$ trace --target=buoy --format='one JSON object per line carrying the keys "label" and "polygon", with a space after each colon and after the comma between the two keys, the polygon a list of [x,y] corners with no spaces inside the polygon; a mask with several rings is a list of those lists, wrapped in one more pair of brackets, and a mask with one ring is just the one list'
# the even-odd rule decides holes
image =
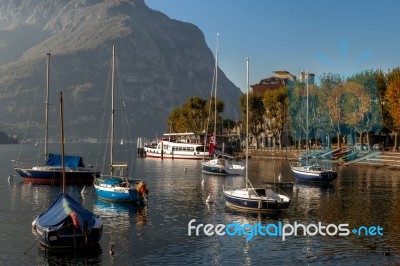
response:
{"label": "buoy", "polygon": [[8,178],[8,181],[12,181],[13,179],[13,175],[10,174]]}
{"label": "buoy", "polygon": [[282,181],[282,177],[281,172],[278,177],[278,181],[281,182]]}
{"label": "buoy", "polygon": [[111,255],[115,255],[113,254],[115,253],[113,248],[114,246],[115,245],[111,245],[109,250],[109,254]]}
{"label": "buoy", "polygon": [[203,178],[201,182],[201,184],[203,187],[205,182],[204,178]]}
{"label": "buoy", "polygon": [[214,199],[212,195],[211,194],[209,195],[208,196],[206,200],[206,203],[213,203],[214,201]]}

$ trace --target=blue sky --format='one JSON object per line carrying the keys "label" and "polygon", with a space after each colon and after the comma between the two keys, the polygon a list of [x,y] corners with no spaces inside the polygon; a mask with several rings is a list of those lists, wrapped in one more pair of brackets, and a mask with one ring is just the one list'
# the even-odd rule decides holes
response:
{"label": "blue sky", "polygon": [[146,4],[151,8],[159,11],[174,19],[195,24],[204,33],[206,41],[210,49],[215,53],[217,33],[220,33],[219,44],[219,66],[233,83],[245,92],[246,88],[246,58],[250,57],[250,84],[258,83],[262,79],[272,76],[274,70],[286,70],[295,75],[299,74],[302,70],[308,70],[318,76],[330,72],[346,76],[369,69],[381,69],[385,71],[392,68],[400,66],[400,1],[390,0],[375,1],[311,0],[298,1],[294,0],[281,1],[253,0],[145,0]]}

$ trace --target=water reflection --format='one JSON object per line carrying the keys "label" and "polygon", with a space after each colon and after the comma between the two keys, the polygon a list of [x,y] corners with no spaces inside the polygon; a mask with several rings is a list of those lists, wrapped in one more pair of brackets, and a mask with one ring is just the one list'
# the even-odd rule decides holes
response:
{"label": "water reflection", "polygon": [[[226,207],[222,192],[223,186],[244,187],[244,176],[234,176],[220,177],[201,174],[201,162],[141,159],[135,160],[133,176],[145,179],[151,188],[147,207],[143,208],[133,205],[118,205],[98,200],[92,187],[84,198],[80,193],[83,187],[68,187],[68,193],[87,208],[103,218],[104,231],[100,249],[92,254],[47,252],[33,245],[36,240],[31,232],[31,223],[34,217],[46,209],[60,193],[60,187],[38,186],[21,182],[16,177],[12,183],[6,180],[12,171],[9,158],[3,154],[5,164],[0,164],[1,179],[0,193],[3,211],[1,217],[1,236],[5,245],[1,245],[0,260],[4,264],[30,265],[34,264],[55,265],[130,265],[134,264],[155,265],[172,264],[176,265],[201,264],[264,265],[343,264],[347,265],[364,264],[398,265],[400,260],[400,211],[400,183],[399,172],[381,168],[357,166],[338,167],[338,178],[329,186],[296,183],[294,189],[286,192],[292,200],[290,207],[282,213],[249,212]],[[196,224],[227,224],[235,222],[254,224],[260,221],[263,225],[280,222],[308,224],[318,222],[325,224],[347,223],[353,226],[368,225],[381,225],[384,229],[384,237],[361,237],[352,235],[347,237],[291,236],[284,243],[281,238],[258,236],[248,242],[244,236],[206,236],[203,232],[198,236],[188,236],[188,222],[196,218]],[[249,163],[249,178],[254,185],[276,180],[281,173],[283,182],[296,182],[286,161],[259,160],[251,159]],[[209,193],[215,195],[215,203],[204,204]],[[115,254],[111,255],[109,251],[113,244]],[[389,249],[390,256],[383,255]]]}
{"label": "water reflection", "polygon": [[97,199],[94,205],[93,212],[98,215],[102,218],[104,223],[115,233],[120,233],[117,231],[127,230],[133,224],[140,226],[146,225],[147,219],[147,206],[142,204],[122,203],[116,203],[104,201],[100,199]]}
{"label": "water reflection", "polygon": [[37,264],[46,265],[102,265],[102,256],[103,252],[100,244],[90,249],[61,249],[53,250],[45,249],[44,247],[40,247],[38,253],[40,255],[36,259]]}

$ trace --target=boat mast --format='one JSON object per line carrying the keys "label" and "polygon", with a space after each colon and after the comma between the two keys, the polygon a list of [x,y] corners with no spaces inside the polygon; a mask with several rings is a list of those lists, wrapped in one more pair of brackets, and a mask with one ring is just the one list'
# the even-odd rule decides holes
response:
{"label": "boat mast", "polygon": [[246,184],[246,188],[248,188],[248,148],[249,144],[248,135],[249,115],[249,59],[247,56],[246,65],[246,70],[247,75],[246,80],[247,80],[246,85],[246,91],[247,95],[246,100],[246,165],[245,170]]}
{"label": "boat mast", "polygon": [[62,104],[63,104],[62,96],[62,92],[60,92],[60,117],[61,131],[61,135],[62,153],[62,174],[63,194],[67,193],[66,192],[66,187],[65,182],[66,184],[65,169],[65,165],[64,152],[65,154],[64,147],[64,132],[63,113],[63,108]]}
{"label": "boat mast", "polygon": [[111,100],[112,98],[111,113],[111,131],[110,150],[111,154],[110,155],[110,170],[112,176],[113,174],[113,152],[114,132],[114,111],[115,113],[114,106],[114,89],[115,69],[115,46],[113,46],[112,61],[112,93]]}
{"label": "boat mast", "polygon": [[214,141],[216,144],[216,135],[217,117],[217,94],[218,76],[218,55],[219,37],[219,33],[217,33],[217,40],[216,49],[215,68],[215,81],[214,100]]}
{"label": "boat mast", "polygon": [[307,92],[306,99],[306,165],[308,165],[308,156],[309,146],[308,148],[309,142],[309,128],[308,124],[309,124],[308,118],[309,114],[309,95],[308,78],[309,72],[307,69],[306,86],[306,94]]}
{"label": "boat mast", "polygon": [[45,110],[45,122],[46,126],[45,133],[45,151],[44,149],[45,157],[45,161],[47,161],[48,157],[48,119],[49,113],[49,95],[50,77],[50,53],[47,53],[47,72],[46,87],[46,91]]}

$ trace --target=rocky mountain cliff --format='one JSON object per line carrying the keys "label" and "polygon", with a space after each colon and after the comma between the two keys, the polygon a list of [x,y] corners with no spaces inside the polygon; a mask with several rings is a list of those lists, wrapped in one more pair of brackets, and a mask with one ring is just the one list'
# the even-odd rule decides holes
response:
{"label": "rocky mountain cliff", "polygon": [[[26,137],[39,137],[44,119],[44,94],[46,83],[46,54],[51,52],[50,109],[54,121],[52,127],[56,127],[57,102],[58,92],[63,91],[65,113],[72,113],[68,122],[74,127],[74,135],[80,138],[88,137],[97,138],[103,114],[107,108],[103,105],[105,92],[108,86],[112,48],[115,44],[117,63],[117,75],[116,83],[123,88],[123,102],[133,136],[158,137],[167,130],[166,119],[171,110],[185,103],[190,97],[197,96],[207,99],[210,95],[213,76],[214,58],[210,48],[206,45],[203,33],[194,25],[171,19],[165,15],[148,7],[143,0],[23,0],[19,1],[3,0],[0,10],[0,129],[10,133],[16,133],[21,137],[29,125]],[[224,117],[234,119],[235,110],[239,114],[239,98],[242,93],[219,69],[218,84],[218,96],[225,104]]]}

